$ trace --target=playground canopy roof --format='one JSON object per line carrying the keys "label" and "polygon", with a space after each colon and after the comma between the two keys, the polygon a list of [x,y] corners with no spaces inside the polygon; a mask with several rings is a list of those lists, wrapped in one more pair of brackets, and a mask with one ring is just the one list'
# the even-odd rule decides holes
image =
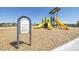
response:
{"label": "playground canopy roof", "polygon": [[61,8],[57,7],[55,8],[48,13],[50,14],[54,14],[60,10],[60,9]]}

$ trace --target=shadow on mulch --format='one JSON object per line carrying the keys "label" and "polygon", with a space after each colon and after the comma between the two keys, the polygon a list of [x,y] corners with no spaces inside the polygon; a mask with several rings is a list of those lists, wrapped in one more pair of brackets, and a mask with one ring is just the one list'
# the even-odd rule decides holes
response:
{"label": "shadow on mulch", "polygon": [[[17,41],[13,41],[15,42],[12,42],[9,44],[17,49]],[[25,44],[30,46],[31,45],[22,41],[19,41],[20,46],[21,44]]]}

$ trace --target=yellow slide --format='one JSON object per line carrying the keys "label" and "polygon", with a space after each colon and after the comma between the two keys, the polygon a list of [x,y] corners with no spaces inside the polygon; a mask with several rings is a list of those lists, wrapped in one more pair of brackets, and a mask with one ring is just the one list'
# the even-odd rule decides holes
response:
{"label": "yellow slide", "polygon": [[57,17],[55,17],[54,20],[56,25],[57,25],[62,29],[68,30],[69,29],[68,26],[64,25],[62,22],[57,19]]}
{"label": "yellow slide", "polygon": [[53,29],[53,28],[49,22],[48,23],[48,28],[46,29]]}
{"label": "yellow slide", "polygon": [[44,25],[44,23],[40,23],[39,25],[35,25],[34,27],[35,29],[42,28]]}
{"label": "yellow slide", "polygon": [[[43,23],[38,24],[40,25],[36,25],[35,24],[34,29],[36,29],[44,27],[44,23],[45,25],[44,21]],[[46,24],[48,24],[47,28],[48,27],[47,29],[53,29],[53,28],[49,22]]]}

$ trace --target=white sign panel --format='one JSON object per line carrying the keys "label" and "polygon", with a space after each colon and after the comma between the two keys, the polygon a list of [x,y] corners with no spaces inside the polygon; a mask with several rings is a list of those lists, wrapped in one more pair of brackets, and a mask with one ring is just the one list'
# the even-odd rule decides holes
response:
{"label": "white sign panel", "polygon": [[21,18],[20,23],[20,31],[21,35],[23,33],[29,33],[29,20],[26,18]]}

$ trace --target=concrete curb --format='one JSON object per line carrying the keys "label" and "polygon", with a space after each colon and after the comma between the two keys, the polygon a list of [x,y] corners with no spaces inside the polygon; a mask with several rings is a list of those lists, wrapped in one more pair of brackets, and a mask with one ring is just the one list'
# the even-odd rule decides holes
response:
{"label": "concrete curb", "polygon": [[79,38],[77,38],[65,44],[64,45],[57,48],[52,51],[79,51]]}

